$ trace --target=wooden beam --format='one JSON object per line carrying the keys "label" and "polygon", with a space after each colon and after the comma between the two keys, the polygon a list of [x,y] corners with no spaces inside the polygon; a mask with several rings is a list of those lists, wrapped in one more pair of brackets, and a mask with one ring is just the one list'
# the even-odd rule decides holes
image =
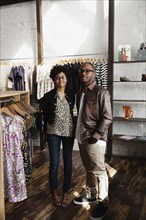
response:
{"label": "wooden beam", "polygon": [[[114,14],[115,0],[109,0],[109,20],[108,29],[109,27],[108,34],[108,88],[110,92],[112,98],[113,96],[113,70],[114,54]],[[107,146],[107,154],[108,158],[111,158],[112,156],[112,123],[109,128],[109,134]],[[112,105],[113,107],[113,102]]]}
{"label": "wooden beam", "polygon": [[36,11],[37,27],[37,42],[38,58],[38,63],[39,65],[42,61],[42,56],[43,52],[41,51],[43,51],[42,46],[42,0],[36,0]]}
{"label": "wooden beam", "polygon": [[[37,26],[37,42],[38,58],[38,65],[42,63],[43,57],[42,59],[43,55],[43,48],[42,44],[43,46],[42,35],[42,0],[36,0],[36,10]],[[40,136],[40,149],[42,150],[44,149],[44,145],[43,142],[44,144],[43,138],[44,140],[44,135],[42,130],[42,126],[41,125]],[[42,118],[41,114],[42,116],[41,112],[41,108],[40,111],[40,115]]]}
{"label": "wooden beam", "polygon": [[1,0],[0,2],[0,6],[11,5],[12,4],[16,4],[24,2],[35,1],[33,0]]}
{"label": "wooden beam", "polygon": [[[3,150],[2,145],[2,136],[1,123],[1,119],[0,121],[0,219],[5,220],[5,210],[4,195],[4,185],[3,178],[4,180],[3,175],[3,152],[2,148]],[[1,114],[0,116],[1,118]]]}
{"label": "wooden beam", "polygon": [[[114,54],[114,0],[110,0],[109,3],[109,21],[108,28],[109,26],[108,42],[108,53],[109,69],[109,80],[108,80],[110,84],[109,87],[113,81],[113,70]],[[112,93],[112,88],[110,92]]]}

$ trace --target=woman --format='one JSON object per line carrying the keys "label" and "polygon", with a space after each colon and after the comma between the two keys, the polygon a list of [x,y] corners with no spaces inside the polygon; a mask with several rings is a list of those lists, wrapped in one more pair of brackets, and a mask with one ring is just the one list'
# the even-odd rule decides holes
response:
{"label": "woman", "polygon": [[43,108],[43,116],[44,120],[45,130],[47,134],[47,139],[49,150],[50,160],[49,175],[49,179],[50,189],[52,197],[53,203],[54,205],[59,206],[60,202],[57,195],[58,180],[57,179],[60,160],[60,148],[62,142],[63,153],[64,173],[63,190],[63,194],[61,204],[61,206],[66,207],[68,200],[68,192],[71,188],[72,170],[72,154],[74,139],[73,113],[73,109],[75,100],[75,95],[71,91],[67,90],[66,85],[67,85],[68,73],[66,69],[62,66],[59,65],[54,67],[51,71],[50,76],[54,82],[55,88],[45,94],[42,100]]}

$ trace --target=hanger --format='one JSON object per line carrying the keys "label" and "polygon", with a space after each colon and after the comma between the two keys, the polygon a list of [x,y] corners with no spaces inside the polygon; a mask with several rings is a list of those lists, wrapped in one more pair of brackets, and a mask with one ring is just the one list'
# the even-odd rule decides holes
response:
{"label": "hanger", "polygon": [[6,107],[2,107],[0,110],[0,113],[4,113],[13,118],[14,118],[15,115]]}
{"label": "hanger", "polygon": [[14,111],[22,116],[24,116],[28,113],[26,112],[21,109],[20,109],[18,105],[14,103],[10,104],[8,107],[13,111]]}
{"label": "hanger", "polygon": [[37,112],[37,108],[36,110],[33,106],[27,104],[25,101],[23,101],[15,103],[23,110],[25,109],[29,114],[30,112],[33,113]]}

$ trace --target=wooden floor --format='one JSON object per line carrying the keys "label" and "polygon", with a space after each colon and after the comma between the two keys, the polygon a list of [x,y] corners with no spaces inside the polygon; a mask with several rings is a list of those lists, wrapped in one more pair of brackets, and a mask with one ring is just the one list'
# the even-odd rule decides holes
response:
{"label": "wooden floor", "polygon": [[[93,206],[84,207],[78,206],[73,204],[73,199],[76,192],[81,192],[85,183],[84,169],[81,162],[79,152],[74,150],[73,157],[73,187],[70,193],[69,204],[66,209],[54,207],[51,202],[51,198],[49,190],[48,179],[48,172],[49,160],[48,151],[42,151],[36,150],[33,159],[33,172],[27,184],[28,194],[28,198],[22,202],[16,203],[9,203],[7,200],[5,204],[6,214],[6,220],[88,220]],[[111,162],[107,161],[107,162],[111,167],[115,168],[117,172],[110,180],[110,185],[109,192],[110,198],[109,211],[107,215],[103,220],[146,220],[146,161],[141,159],[128,159],[124,158],[114,157]],[[61,162],[59,174],[59,191],[60,197],[62,192],[61,188],[63,168],[62,161]]]}

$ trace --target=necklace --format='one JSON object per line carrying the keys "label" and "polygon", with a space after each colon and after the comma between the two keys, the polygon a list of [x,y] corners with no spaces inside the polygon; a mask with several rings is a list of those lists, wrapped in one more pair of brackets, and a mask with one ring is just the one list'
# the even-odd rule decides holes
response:
{"label": "necklace", "polygon": [[65,95],[64,91],[63,93],[61,92],[57,92],[58,97],[61,101],[65,96]]}

